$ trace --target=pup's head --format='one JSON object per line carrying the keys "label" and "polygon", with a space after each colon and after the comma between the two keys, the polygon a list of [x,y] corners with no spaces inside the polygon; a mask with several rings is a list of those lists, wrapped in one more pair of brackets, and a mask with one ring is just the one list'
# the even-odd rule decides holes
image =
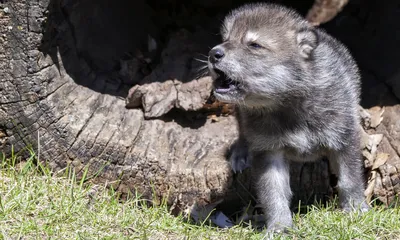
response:
{"label": "pup's head", "polygon": [[221,30],[223,43],[212,48],[209,54],[208,66],[214,81],[214,94],[220,101],[241,104],[248,106],[259,106],[270,105],[277,101],[281,101],[290,94],[301,94],[302,89],[307,83],[303,82],[301,69],[307,66],[307,62],[312,61],[313,50],[317,45],[317,36],[310,25],[297,13],[281,6],[268,4],[251,4],[239,8],[231,12],[225,19]]}

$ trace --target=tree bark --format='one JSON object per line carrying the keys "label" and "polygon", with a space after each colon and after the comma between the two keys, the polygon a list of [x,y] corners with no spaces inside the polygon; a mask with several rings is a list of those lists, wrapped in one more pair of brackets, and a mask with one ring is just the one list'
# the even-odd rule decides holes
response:
{"label": "tree bark", "polygon": [[[0,50],[0,137],[1,151],[9,155],[12,149],[19,151],[31,145],[41,161],[45,161],[56,171],[71,165],[79,174],[88,166],[90,176],[94,176],[97,183],[108,183],[123,194],[136,190],[145,197],[156,201],[168,197],[168,203],[180,211],[187,206],[195,203],[203,205],[223,199],[232,204],[239,202],[244,204],[251,199],[251,184],[249,171],[237,177],[233,175],[225,158],[226,151],[237,135],[236,121],[232,115],[210,118],[206,108],[210,93],[209,81],[206,76],[196,80],[193,75],[198,67],[193,60],[195,52],[207,54],[208,48],[215,37],[202,34],[183,33],[184,48],[171,52],[174,46],[183,46],[180,42],[174,43],[174,34],[170,35],[158,63],[154,61],[151,73],[136,73],[125,78],[131,61],[136,62],[138,49],[142,49],[148,40],[148,35],[159,36],[165,34],[152,23],[155,13],[143,1],[127,2],[118,1],[38,0],[12,0],[1,3],[0,24],[1,41]],[[304,203],[328,199],[332,194],[331,182],[327,161],[315,163],[297,164],[292,166],[292,184],[295,195],[294,206],[299,199]],[[131,86],[139,87],[141,91],[132,98],[125,99]],[[200,46],[190,44],[197,41],[201,42]],[[145,70],[149,64],[142,61]],[[129,60],[121,60],[128,56]]]}
{"label": "tree bark", "polygon": [[319,25],[327,22],[333,19],[343,8],[348,2],[348,0],[315,0],[313,5],[311,9],[309,10],[307,14],[306,19],[314,25]]}

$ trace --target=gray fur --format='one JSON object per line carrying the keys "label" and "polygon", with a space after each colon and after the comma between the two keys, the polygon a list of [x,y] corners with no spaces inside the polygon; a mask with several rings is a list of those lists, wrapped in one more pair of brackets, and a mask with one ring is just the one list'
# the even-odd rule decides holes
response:
{"label": "gray fur", "polygon": [[[236,104],[240,135],[232,150],[230,160],[234,171],[240,171],[250,158],[259,198],[268,216],[267,225],[269,230],[280,231],[292,226],[292,217],[289,207],[291,196],[289,177],[288,161],[314,161],[326,155],[339,178],[339,198],[341,207],[346,210],[360,207],[365,211],[369,207],[364,201],[364,188],[363,171],[360,150],[360,141],[358,107],[360,91],[360,79],[357,66],[346,47],[325,32],[310,25],[304,18],[294,11],[282,6],[264,3],[245,5],[231,12],[225,19],[222,29],[223,42],[210,51],[209,68],[214,81],[214,95],[221,101]],[[222,79],[228,79],[229,85],[223,85]]]}

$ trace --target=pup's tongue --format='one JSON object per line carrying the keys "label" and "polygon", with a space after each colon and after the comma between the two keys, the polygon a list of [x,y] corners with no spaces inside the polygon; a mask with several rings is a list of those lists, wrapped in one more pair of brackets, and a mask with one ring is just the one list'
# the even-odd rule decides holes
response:
{"label": "pup's tongue", "polygon": [[227,82],[224,82],[223,85],[219,86],[216,86],[215,88],[215,92],[220,93],[226,93],[228,92],[236,89],[236,84],[235,86],[232,82],[232,84],[224,84]]}

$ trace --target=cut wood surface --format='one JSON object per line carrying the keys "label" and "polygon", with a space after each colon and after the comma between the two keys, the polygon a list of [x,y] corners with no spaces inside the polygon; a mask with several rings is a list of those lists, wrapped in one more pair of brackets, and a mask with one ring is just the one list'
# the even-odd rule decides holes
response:
{"label": "cut wood surface", "polygon": [[[233,175],[225,158],[226,151],[237,136],[236,122],[229,107],[213,102],[211,95],[211,81],[202,71],[202,57],[219,38],[210,27],[210,17],[199,10],[189,21],[202,21],[190,30],[180,27],[167,32],[158,28],[155,10],[142,1],[127,2],[113,1],[44,0],[30,1],[10,0],[0,3],[0,143],[2,153],[10,154],[13,147],[17,152],[31,145],[42,162],[46,161],[56,171],[71,165],[80,175],[87,166],[91,177],[97,174],[96,183],[107,183],[123,193],[138,190],[143,196],[157,201],[164,197],[168,197],[169,204],[179,210],[193,204],[206,205],[223,199],[233,205],[251,200],[252,187],[248,171],[241,175]],[[366,162],[368,175],[374,173],[372,193],[388,204],[399,191],[399,169],[400,138],[398,134],[399,104],[391,89],[400,82],[397,74],[386,78],[381,74],[383,80],[377,80],[375,75],[366,75],[374,79],[382,94],[376,96],[371,93],[371,99],[391,99],[382,115],[383,119],[377,126],[364,125],[368,135],[383,134],[382,140],[375,144],[376,151],[369,147],[365,153],[370,162]],[[311,163],[292,165],[292,184],[296,199],[308,204],[315,199],[327,199],[332,196],[333,185],[326,160],[315,164]],[[148,51],[149,35],[158,43],[156,53]],[[384,163],[370,170],[375,161]],[[376,160],[378,155],[381,159],[385,153],[390,155],[383,160]],[[372,109],[365,119],[375,116]]]}

